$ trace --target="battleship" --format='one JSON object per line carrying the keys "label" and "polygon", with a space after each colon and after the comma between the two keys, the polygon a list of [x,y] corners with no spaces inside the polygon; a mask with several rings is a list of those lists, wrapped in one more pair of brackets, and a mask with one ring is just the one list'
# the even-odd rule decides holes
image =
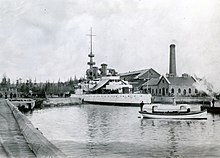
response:
{"label": "battleship", "polygon": [[79,84],[77,89],[76,89],[75,93],[70,96],[74,98],[79,98],[84,102],[92,103],[97,104],[121,105],[130,105],[137,106],[143,101],[144,104],[150,104],[151,102],[151,94],[147,94],[135,93],[134,94],[132,85],[128,83],[128,82],[121,79],[114,69],[111,69],[107,68],[107,64],[101,64],[101,68],[99,70],[99,68],[95,66],[94,67],[95,63],[93,60],[94,55],[92,49],[92,37],[94,36],[92,33],[92,28],[91,30],[91,34],[89,34],[90,38],[90,52],[88,56],[90,60],[87,64],[89,65],[89,69],[87,69],[86,73],[87,79]]}

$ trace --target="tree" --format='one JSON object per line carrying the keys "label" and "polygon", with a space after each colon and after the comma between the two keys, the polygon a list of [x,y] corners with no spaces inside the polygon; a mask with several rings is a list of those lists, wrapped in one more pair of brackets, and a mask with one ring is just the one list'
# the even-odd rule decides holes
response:
{"label": "tree", "polygon": [[6,74],[3,74],[2,83],[1,81],[1,86],[5,88],[7,85],[7,79]]}

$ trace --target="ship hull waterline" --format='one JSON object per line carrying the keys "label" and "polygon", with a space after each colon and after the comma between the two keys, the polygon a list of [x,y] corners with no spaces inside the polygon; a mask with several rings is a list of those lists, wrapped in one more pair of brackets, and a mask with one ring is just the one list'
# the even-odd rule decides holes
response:
{"label": "ship hull waterline", "polygon": [[139,111],[139,113],[144,117],[142,118],[157,119],[207,119],[207,112],[206,110],[204,111],[195,112],[183,113],[152,113],[145,111]]}
{"label": "ship hull waterline", "polygon": [[80,98],[82,102],[84,102],[92,104],[109,105],[126,106],[140,106],[140,103],[143,101],[144,104],[150,104],[151,102],[151,95],[149,94],[84,94],[80,95],[72,95],[72,97],[75,97]]}
{"label": "ship hull waterline", "polygon": [[83,103],[94,104],[98,105],[102,105],[117,106],[130,106],[139,107],[140,105],[140,103],[122,103],[108,102],[99,102],[91,101],[93,102],[89,101],[83,101]]}

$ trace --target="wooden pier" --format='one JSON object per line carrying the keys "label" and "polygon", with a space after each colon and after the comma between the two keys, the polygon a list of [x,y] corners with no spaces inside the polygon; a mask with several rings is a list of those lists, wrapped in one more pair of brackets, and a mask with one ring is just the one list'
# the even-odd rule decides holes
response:
{"label": "wooden pier", "polygon": [[48,157],[65,157],[65,155],[57,148],[45,138],[41,132],[34,128],[30,121],[13,106],[10,102],[4,99],[0,99],[0,157],[13,157],[17,158]]}
{"label": "wooden pier", "polygon": [[29,147],[26,141],[21,132],[17,122],[14,117],[10,108],[7,103],[4,99],[1,99],[0,102],[0,125],[1,123],[0,130],[0,157],[36,157],[32,150]]}

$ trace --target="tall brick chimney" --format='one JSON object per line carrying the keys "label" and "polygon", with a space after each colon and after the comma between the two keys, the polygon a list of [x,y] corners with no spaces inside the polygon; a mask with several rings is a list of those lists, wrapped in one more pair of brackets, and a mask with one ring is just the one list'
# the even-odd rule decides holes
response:
{"label": "tall brick chimney", "polygon": [[169,65],[170,63],[169,68],[169,75],[172,76],[176,76],[176,66],[175,51],[175,44],[171,44],[170,47],[170,61]]}

